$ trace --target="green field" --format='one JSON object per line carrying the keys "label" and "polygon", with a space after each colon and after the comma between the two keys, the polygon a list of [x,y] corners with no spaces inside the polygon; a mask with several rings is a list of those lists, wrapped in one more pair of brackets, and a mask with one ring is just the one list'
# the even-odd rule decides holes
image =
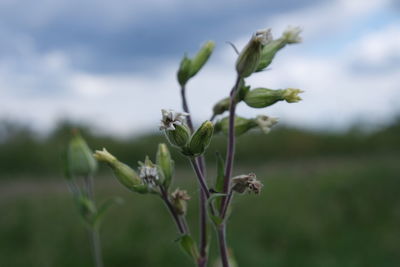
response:
{"label": "green field", "polygon": [[[235,196],[234,211],[228,229],[228,240],[240,266],[319,267],[396,267],[400,265],[400,154],[380,154],[365,156],[337,156],[271,161],[264,164],[244,165],[238,166],[236,174],[255,171],[265,186],[261,196],[247,195]],[[0,181],[0,266],[28,266],[47,267],[92,266],[86,232],[80,222],[73,202],[62,177],[47,178],[23,177],[17,179],[7,178],[5,174]],[[97,197],[101,199],[118,195],[126,201],[123,205],[113,208],[105,219],[101,232],[105,266],[192,266],[189,258],[182,254],[175,240],[177,236],[175,227],[161,201],[155,197],[131,194],[105,173],[97,182]],[[180,168],[177,172],[178,178],[175,184],[189,189],[192,198],[188,215],[191,225],[196,226],[197,193],[193,188],[194,178],[189,170]],[[215,241],[211,246],[212,251],[216,250]],[[212,252],[212,259],[216,260],[216,255]],[[214,170],[209,170],[211,177]]]}

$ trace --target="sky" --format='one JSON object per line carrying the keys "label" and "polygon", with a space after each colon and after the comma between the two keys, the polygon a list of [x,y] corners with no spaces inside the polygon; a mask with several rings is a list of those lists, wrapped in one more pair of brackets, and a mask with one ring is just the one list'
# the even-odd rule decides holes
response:
{"label": "sky", "polygon": [[228,94],[234,82],[236,54],[227,42],[233,42],[240,50],[256,30],[271,27],[274,38],[278,38],[288,25],[302,27],[303,43],[289,46],[280,51],[267,71],[255,74],[246,81],[250,86],[277,89],[290,87],[304,90],[302,103],[290,104],[281,102],[267,109],[251,109],[242,103],[238,107],[238,114],[249,118],[261,113],[279,118],[281,124],[320,130],[344,130],[355,124],[378,128],[388,123],[400,114],[400,0],[311,0],[249,1],[229,0],[213,1],[157,0],[135,1],[116,0],[112,1],[86,0],[0,0],[0,120],[10,120],[25,123],[42,132],[50,131],[61,119],[89,123],[98,131],[119,135],[137,134],[158,129],[162,108],[181,110],[176,72],[183,53],[193,56],[204,41],[215,40],[216,48],[208,63],[187,85],[188,100],[193,118],[198,123],[209,118],[213,104]]}

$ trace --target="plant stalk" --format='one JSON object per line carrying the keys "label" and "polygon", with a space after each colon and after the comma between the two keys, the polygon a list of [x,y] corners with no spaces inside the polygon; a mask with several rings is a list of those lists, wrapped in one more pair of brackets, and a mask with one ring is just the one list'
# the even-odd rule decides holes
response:
{"label": "plant stalk", "polygon": [[[196,173],[202,186],[202,190],[200,190],[199,208],[200,212],[200,245],[199,243],[200,257],[198,263],[199,267],[206,266],[207,262],[207,246],[208,242],[207,237],[207,210],[206,203],[209,196],[205,193],[208,192],[207,186],[205,186],[205,178],[204,180],[205,172],[205,166],[204,159],[202,156],[192,163],[192,165],[197,167],[194,169],[198,169],[201,174]],[[181,94],[183,110],[190,115],[187,116],[187,122],[190,130],[193,134],[194,129],[186,96],[186,90],[185,86],[181,86]]]}
{"label": "plant stalk", "polygon": [[[99,227],[95,225],[91,225],[90,229],[89,230],[89,234],[93,259],[96,267],[103,267],[102,254],[101,249],[101,245],[99,233]],[[94,189],[93,176],[91,175],[87,175],[84,179],[87,197],[90,198],[88,199],[94,203],[95,203],[94,194]]]}
{"label": "plant stalk", "polygon": [[229,263],[227,251],[226,234],[226,228],[225,224],[220,224],[222,225],[217,226],[217,232],[219,245],[220,255],[223,267],[229,267]]}
{"label": "plant stalk", "polygon": [[176,212],[172,204],[168,198],[168,195],[166,191],[163,186],[159,186],[161,194],[161,197],[168,209],[176,224],[178,229],[181,234],[185,234],[189,233],[187,225],[185,220],[180,217]]}
{"label": "plant stalk", "polygon": [[94,226],[89,230],[89,234],[90,236],[93,259],[96,267],[103,267],[102,255],[101,248],[101,244],[100,240],[99,231],[98,227]]}
{"label": "plant stalk", "polygon": [[[229,189],[230,185],[230,181],[232,174],[233,163],[235,151],[235,130],[234,126],[235,119],[236,103],[235,99],[237,91],[241,81],[241,78],[238,74],[235,84],[232,89],[230,93],[229,121],[228,135],[228,139],[225,170],[224,177],[223,193],[228,194]],[[226,225],[227,224],[223,223],[217,227],[218,236],[218,240],[220,249],[220,254],[223,267],[229,267],[229,263],[228,259],[226,239]],[[228,195],[228,197],[223,197],[221,202],[220,213],[223,219],[225,219],[226,212],[232,195]]]}

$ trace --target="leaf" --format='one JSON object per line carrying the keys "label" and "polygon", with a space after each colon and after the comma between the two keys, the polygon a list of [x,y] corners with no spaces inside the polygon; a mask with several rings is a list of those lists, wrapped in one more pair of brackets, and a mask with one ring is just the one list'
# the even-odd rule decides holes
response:
{"label": "leaf", "polygon": [[116,205],[120,205],[124,202],[122,198],[118,197],[114,197],[104,201],[100,206],[98,210],[94,219],[94,225],[99,225],[106,212],[108,211],[111,206]]}
{"label": "leaf", "polygon": [[[209,209],[212,205],[214,200],[219,202],[220,204],[220,198],[227,196],[225,195],[227,194],[220,193],[216,193],[211,195],[207,202],[207,205]],[[211,210],[209,211],[209,215],[211,219],[214,223],[216,225],[218,225],[222,223],[223,222],[223,218],[220,218],[222,217],[216,215],[212,215]]]}
{"label": "leaf", "polygon": [[191,236],[186,234],[182,236],[178,239],[183,250],[191,257],[192,257],[195,262],[196,262],[199,257],[199,255],[196,244],[192,238]]}

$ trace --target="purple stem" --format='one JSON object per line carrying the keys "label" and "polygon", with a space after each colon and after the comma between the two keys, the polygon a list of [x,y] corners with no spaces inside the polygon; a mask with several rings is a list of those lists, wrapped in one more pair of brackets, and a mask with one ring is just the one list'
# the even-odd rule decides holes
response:
{"label": "purple stem", "polygon": [[[236,103],[235,99],[238,88],[241,81],[241,77],[239,75],[236,80],[235,84],[231,91],[230,96],[229,119],[228,138],[227,151],[225,171],[224,176],[224,180],[223,193],[227,194],[229,190],[230,184],[230,180],[232,173],[233,163],[235,151],[235,130],[234,126],[235,118]],[[220,254],[223,267],[229,267],[229,263],[228,259],[226,237],[226,227],[225,223],[220,224],[217,230],[218,234],[218,238],[220,250]],[[221,215],[225,216],[230,202],[231,196],[228,195],[227,197],[223,197],[221,203],[220,212],[221,210]]]}
{"label": "purple stem", "polygon": [[178,229],[181,234],[185,234],[189,233],[185,220],[183,223],[180,217],[176,212],[168,197],[168,195],[165,189],[161,186],[160,187],[161,197],[166,205],[176,224]]}
{"label": "purple stem", "polygon": [[[205,166],[204,159],[202,156],[196,160],[198,161],[191,161],[194,169],[197,170],[196,173],[199,181],[202,188],[200,191],[200,208],[199,206],[200,212],[200,242],[199,246],[200,250],[200,257],[198,260],[198,266],[202,267],[206,266],[207,262],[207,212],[206,203],[209,196],[209,192],[204,178],[205,174]],[[192,133],[194,132],[194,129],[189,109],[186,97],[186,90],[185,86],[181,86],[181,91],[182,105],[184,111],[189,114],[187,117],[187,123]]]}
{"label": "purple stem", "polygon": [[225,234],[226,229],[225,224],[222,224],[218,226],[217,230],[219,245],[220,253],[222,264],[223,267],[229,267],[229,263],[227,251],[226,240],[226,232]]}

